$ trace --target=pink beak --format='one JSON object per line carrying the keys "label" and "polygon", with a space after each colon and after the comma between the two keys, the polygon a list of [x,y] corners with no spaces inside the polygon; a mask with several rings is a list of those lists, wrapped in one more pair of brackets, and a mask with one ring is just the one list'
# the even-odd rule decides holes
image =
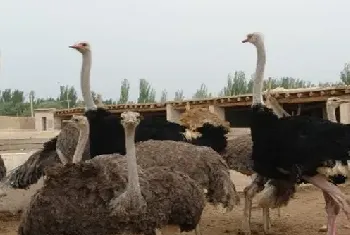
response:
{"label": "pink beak", "polygon": [[74,45],[69,46],[69,48],[74,48],[75,49],[79,48],[79,45],[76,44]]}

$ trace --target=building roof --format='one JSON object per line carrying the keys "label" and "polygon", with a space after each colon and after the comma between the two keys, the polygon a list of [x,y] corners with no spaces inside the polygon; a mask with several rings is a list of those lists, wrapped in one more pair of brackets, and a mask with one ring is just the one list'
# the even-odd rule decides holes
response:
{"label": "building roof", "polygon": [[[172,105],[176,109],[184,109],[188,106],[202,107],[206,107],[209,105],[217,105],[221,107],[250,106],[252,99],[252,94],[245,94],[243,95],[198,99],[179,101],[169,101],[165,103],[151,103],[129,104],[105,105],[104,108],[112,112],[119,113],[123,112],[127,110],[142,112],[151,112],[166,111],[166,105],[168,104]],[[278,88],[270,90],[270,94],[277,99],[279,103],[305,103],[321,101],[325,101],[332,96],[350,96],[350,86],[345,86],[344,86],[320,88],[321,87],[302,88],[296,89],[288,89]],[[62,116],[85,113],[83,106],[78,108],[55,110],[55,115]]]}

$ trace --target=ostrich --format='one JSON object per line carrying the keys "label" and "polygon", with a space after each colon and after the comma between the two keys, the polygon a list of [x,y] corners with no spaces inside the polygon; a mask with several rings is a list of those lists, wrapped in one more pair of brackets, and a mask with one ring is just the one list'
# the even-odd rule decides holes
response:
{"label": "ostrich", "polygon": [[[221,156],[212,149],[205,146],[196,146],[186,142],[148,140],[136,143],[137,164],[144,169],[156,166],[167,166],[178,171],[185,173],[201,185],[207,192],[208,201],[216,205],[220,203],[229,211],[233,210],[233,206],[239,204],[239,197],[231,180],[228,167],[226,163]],[[206,111],[201,109],[202,110],[192,110],[191,114],[201,112],[203,116],[206,116],[207,120],[214,123],[212,125],[221,123],[221,120],[215,120],[212,113],[202,113]],[[81,157],[81,153],[75,152],[73,156],[64,156],[58,147],[57,149],[61,160],[65,164],[73,162],[74,156],[79,155]],[[182,122],[187,123],[184,119],[189,120],[193,119],[186,114]],[[85,134],[81,133],[78,138],[84,138]],[[198,120],[194,123],[198,124],[200,121]]]}
{"label": "ostrich", "polygon": [[221,156],[209,147],[203,146],[197,146],[187,143],[171,141],[164,141],[148,140],[137,144],[136,150],[137,156],[137,162],[140,167],[144,169],[155,166],[167,166],[177,171],[183,172],[200,184],[207,192],[207,198],[209,202],[215,205],[221,203],[223,207],[230,211],[239,203],[239,197],[236,192],[235,187],[230,178],[229,169],[227,165]]}
{"label": "ostrich", "polygon": [[[136,143],[137,164],[143,169],[145,169],[156,166],[166,166],[184,173],[193,179],[207,191],[206,195],[209,202],[216,206],[216,205],[220,204],[230,212],[239,202],[239,196],[238,196],[233,183],[230,178],[229,170],[227,165],[221,156],[212,149],[205,146],[196,146],[189,143],[172,141],[165,140],[167,141],[148,140]],[[215,121],[216,116],[213,114],[204,112],[207,110],[199,109],[201,110],[192,110],[191,113],[202,113],[203,118],[205,115],[207,120],[213,123],[213,125],[221,123],[220,119]],[[188,114],[183,116],[182,122],[191,127],[192,125],[188,125],[188,121],[193,120]],[[72,156],[63,156],[64,162],[72,162]],[[196,124],[200,123],[200,120],[196,120]]]}
{"label": "ostrich", "polygon": [[[227,165],[221,156],[211,148],[204,146],[198,146],[188,143],[165,140],[165,141],[149,140],[136,143],[137,164],[143,169],[147,169],[151,167],[160,166],[170,167],[174,170],[182,172],[190,177],[194,180],[207,191],[206,195],[207,201],[215,206],[221,204],[227,211],[231,211],[235,205],[239,204],[239,198],[234,185],[230,178],[229,170]],[[193,130],[200,128],[204,118],[214,125],[221,125],[223,121],[217,119],[217,116],[203,109],[195,109],[188,113],[181,116],[181,122],[189,128],[193,128],[193,125],[198,125]],[[72,156],[62,156],[63,162],[72,162]],[[193,121],[192,114],[196,114],[196,119],[194,123],[189,122]]]}
{"label": "ostrich", "polygon": [[[255,195],[264,190],[265,186],[269,179],[253,172],[253,162],[251,158],[252,150],[252,142],[250,133],[228,140],[226,149],[222,154],[230,169],[241,173],[247,176],[252,176],[252,180],[251,184],[244,188],[245,201],[243,214],[242,231],[246,234],[251,234],[251,225],[250,225],[252,206],[252,200],[255,196]],[[264,191],[269,195],[263,195],[276,202],[272,207],[277,207],[279,217],[280,215],[280,207],[287,205],[288,200],[279,200],[280,196],[284,199],[290,198],[294,193],[293,187],[288,185],[284,185],[277,181],[270,182],[280,189],[276,192],[275,190],[275,195],[271,195],[270,191]],[[290,116],[270,93],[269,89],[266,95],[266,103],[274,112],[279,117]],[[263,209],[263,226],[265,234],[269,234],[270,224],[269,207],[265,206]]]}
{"label": "ostrich", "polygon": [[[69,47],[76,50],[82,54],[82,63],[80,83],[83,97],[86,107],[86,111],[84,115],[88,118],[90,127],[89,141],[84,152],[83,159],[89,159],[102,154],[110,154],[114,153],[125,154],[124,134],[124,130],[120,122],[121,118],[100,107],[98,108],[93,102],[90,87],[91,51],[90,43],[84,42],[79,42]],[[43,176],[44,168],[60,161],[59,156],[72,156],[78,139],[79,133],[74,123],[65,126],[61,131],[60,134],[44,144],[43,149],[37,151],[23,164],[9,174],[5,181],[11,188],[25,189],[37,182],[39,178]],[[135,142],[150,140],[168,140],[189,142],[196,145],[212,147],[215,151],[220,152],[225,149],[227,143],[226,136],[228,132],[227,128],[221,126],[217,127],[207,123],[196,130],[202,134],[200,136],[196,135],[194,138],[190,139],[185,138],[186,127],[167,121],[162,118],[154,117],[146,117],[141,121],[136,130]],[[57,145],[60,152],[57,154]]]}
{"label": "ostrich", "polygon": [[[0,180],[2,180],[6,175],[6,168],[4,162],[4,161],[1,156],[0,154]],[[0,189],[0,197],[2,197],[6,195],[6,193],[1,187]]]}
{"label": "ostrich", "polygon": [[[327,99],[326,106],[327,116],[328,120],[329,120],[336,123],[337,122],[336,115],[336,108],[337,108],[343,103],[349,103],[349,100],[343,99],[336,97],[331,97]],[[335,163],[335,167],[333,167],[339,171],[343,172],[343,174],[333,175],[335,176],[330,177],[330,180],[336,185],[345,183],[347,178],[343,175],[350,175],[349,168],[343,166],[347,165],[346,161],[336,161]],[[322,226],[319,230],[321,232],[327,232],[328,228],[327,224]],[[333,170],[329,168],[324,170],[329,170]]]}
{"label": "ostrich", "polygon": [[6,175],[6,168],[4,162],[4,161],[1,156],[0,154],[0,180],[4,178]]}
{"label": "ostrich", "polygon": [[[202,191],[196,182],[183,173],[174,170],[169,167],[151,167],[145,170],[137,166],[135,152],[135,129],[139,122],[139,113],[125,112],[122,116],[122,124],[125,129],[126,157],[117,154],[109,155],[101,155],[84,162],[75,162],[81,160],[82,156],[75,155],[74,162],[64,165],[59,164],[46,170],[47,176],[44,187],[34,195],[27,210],[23,213],[18,231],[18,235],[45,234],[55,235],[74,234],[94,235],[99,234],[123,234],[127,233],[136,234],[155,235],[155,229],[161,229],[162,233],[166,232],[168,228],[179,228],[181,232],[194,230],[200,219],[204,206],[204,200]],[[79,123],[78,128],[88,127],[87,119],[83,117],[75,118]],[[78,147],[82,147],[84,143],[79,142]],[[88,133],[88,128],[84,131]]]}
{"label": "ostrich", "polygon": [[74,156],[73,154],[72,159],[70,159],[62,153],[63,152],[59,149],[60,145],[58,145],[56,151],[59,157],[62,164],[64,165],[68,163],[77,163],[88,159],[83,159],[84,151],[86,151],[86,146],[88,142],[90,130],[89,124],[87,118],[83,116],[78,116],[74,115],[70,121],[69,119],[69,123],[71,123],[75,124],[74,128],[78,128],[79,134],[78,140],[76,144],[75,143],[76,148],[74,151]]}
{"label": "ostrich", "polygon": [[[145,169],[156,166],[166,166],[184,173],[193,179],[207,191],[206,195],[209,202],[216,206],[216,205],[220,204],[230,212],[239,202],[239,197],[235,189],[235,186],[230,178],[229,169],[223,158],[211,148],[204,146],[196,146],[188,143],[165,140],[165,141],[149,140],[136,143],[137,164],[143,169]],[[65,164],[72,162],[77,153],[75,151],[74,156],[66,156],[62,155],[61,158]],[[82,138],[83,134],[79,136]]]}
{"label": "ostrich", "polygon": [[[271,202],[275,201],[280,203],[272,205],[275,207],[281,205],[287,205],[289,201],[292,197],[295,191],[292,184],[290,182],[286,182],[274,180],[269,181],[269,179],[262,177],[260,180],[258,174],[255,179],[261,185],[255,185],[254,182],[249,186],[247,191],[248,195],[250,194],[254,195],[263,189],[262,196],[258,200],[258,204],[265,204],[270,206]],[[332,97],[327,100],[326,107],[328,120],[333,122],[337,122],[336,118],[335,109],[339,107],[343,103],[347,103],[350,101],[334,97]],[[328,176],[329,180],[335,184],[344,184],[347,178],[343,176],[344,175],[348,175],[348,168],[344,167],[346,164],[346,162],[336,161],[334,168],[338,171],[343,171],[343,175],[342,175],[340,174],[332,175]],[[237,163],[237,157],[242,156],[237,154],[238,152],[242,151],[239,147],[236,149],[230,148],[231,144],[229,140],[227,149],[230,150],[231,154],[229,159],[230,161],[230,166],[241,166],[239,169],[242,168],[242,164]],[[271,107],[278,117],[281,117],[282,112],[286,116],[291,116],[286,112],[284,111],[282,107],[278,107],[278,105],[274,99],[272,103],[268,98],[266,104],[271,103],[269,104],[276,103]],[[252,171],[253,165],[251,164],[247,165],[243,163],[243,170],[248,171]],[[243,228],[246,228],[245,231],[251,231],[248,229],[250,213],[249,216],[243,223]],[[250,136],[246,136],[250,138],[247,141],[250,148],[246,148],[248,154],[251,154],[252,149]],[[276,193],[271,199],[271,192],[277,187],[283,187],[279,190],[281,193]],[[327,225],[323,225],[318,231],[327,232]],[[323,170],[332,172],[333,168],[326,167],[328,168],[323,168]],[[273,187],[263,187],[266,183]],[[298,184],[305,183],[302,179]],[[238,146],[242,146],[238,140],[237,139]],[[279,111],[279,115],[276,111],[276,107]],[[269,219],[264,218],[264,222]],[[264,228],[270,224],[264,225]],[[283,192],[287,192],[288,193],[281,194]],[[245,210],[249,211],[248,210],[247,206]],[[249,163],[253,163],[250,160]],[[279,185],[275,184],[279,182]],[[265,233],[268,231],[264,231]]]}
{"label": "ostrich", "polygon": [[[350,126],[329,121],[314,117],[300,116],[295,116],[280,118],[274,115],[272,111],[265,107],[262,98],[262,85],[266,60],[266,53],[262,34],[258,33],[252,33],[247,35],[246,39],[241,42],[245,43],[248,42],[254,45],[257,50],[257,58],[256,75],[254,81],[253,92],[251,132],[253,145],[252,157],[254,164],[253,170],[265,177],[284,180],[296,183],[302,179],[314,185],[322,190],[326,202],[327,222],[328,228],[327,235],[336,235],[335,224],[335,220],[341,209],[345,212],[346,216],[350,219],[350,202],[337,186],[327,180],[328,173],[324,171],[319,167],[333,167],[335,161],[350,160],[348,153],[350,149]],[[342,174],[342,172],[332,171],[332,175],[337,174]]]}

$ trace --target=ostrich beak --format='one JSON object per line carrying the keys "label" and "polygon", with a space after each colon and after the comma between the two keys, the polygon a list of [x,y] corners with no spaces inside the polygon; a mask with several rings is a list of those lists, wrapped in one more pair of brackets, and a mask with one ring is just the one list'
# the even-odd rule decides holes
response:
{"label": "ostrich beak", "polygon": [[78,49],[79,47],[79,45],[75,45],[77,44],[73,45],[70,45],[69,48]]}
{"label": "ostrich beak", "polygon": [[248,38],[244,40],[242,40],[242,43],[244,43],[248,42]]}

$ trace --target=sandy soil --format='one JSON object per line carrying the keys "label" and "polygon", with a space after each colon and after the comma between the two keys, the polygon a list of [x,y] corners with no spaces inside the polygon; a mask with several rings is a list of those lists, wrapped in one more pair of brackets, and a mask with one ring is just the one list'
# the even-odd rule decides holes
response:
{"label": "sandy soil", "polygon": [[[277,211],[273,210],[271,214],[272,218],[272,227],[271,234],[276,235],[313,235],[326,234],[324,233],[318,232],[319,227],[326,221],[324,206],[324,201],[321,192],[312,186],[308,186],[304,187],[300,187],[295,197],[287,207],[281,210],[281,217],[277,217]],[[241,225],[243,206],[243,199],[240,206],[236,208],[231,212],[223,214],[221,210],[208,205],[203,214],[201,225],[203,235],[235,235],[240,234],[239,230]],[[0,234],[5,235],[15,235],[19,222],[19,215],[14,212],[15,215],[8,213],[0,214]],[[262,229],[261,210],[255,207],[253,211],[252,225],[253,229],[253,234],[263,234]],[[350,229],[345,227],[350,224],[346,219],[345,214],[341,214],[337,220],[338,228],[338,235],[345,235],[350,233]],[[348,196],[350,193],[350,185],[340,187]],[[17,200],[19,198],[23,198],[23,195],[18,195]],[[15,196],[11,198],[14,200]]]}

